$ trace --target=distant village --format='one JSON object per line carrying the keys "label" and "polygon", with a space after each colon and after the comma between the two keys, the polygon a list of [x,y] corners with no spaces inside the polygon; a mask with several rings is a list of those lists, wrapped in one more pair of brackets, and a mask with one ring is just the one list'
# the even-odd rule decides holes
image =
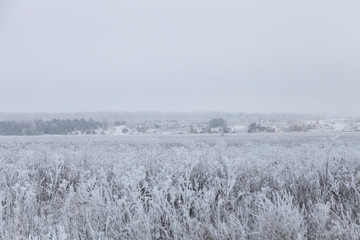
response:
{"label": "distant village", "polygon": [[227,134],[246,133],[250,134],[257,133],[275,133],[298,132],[313,132],[360,131],[360,119],[344,119],[308,120],[279,116],[270,116],[260,117],[255,121],[253,115],[243,115],[239,117],[229,115],[228,119],[224,117],[207,118],[202,115],[195,115],[196,117],[185,115],[175,116],[179,119],[163,119],[167,116],[152,114],[135,116],[128,113],[126,120],[115,120],[107,119],[103,120],[88,118],[59,119],[61,118],[26,120],[0,120],[0,135],[129,135],[152,134],[219,134],[223,135]]}
{"label": "distant village", "polygon": [[360,131],[360,120],[355,120],[342,119],[336,120],[317,121],[301,122],[293,122],[267,123],[260,120],[257,122],[253,122],[247,125],[237,124],[228,124],[223,118],[215,118],[206,123],[202,123],[187,125],[175,120],[163,121],[164,122],[159,121],[154,123],[147,122],[139,123],[135,126],[130,126],[124,122],[120,123],[117,123],[104,134],[124,135],[143,134],[216,134],[253,133],[273,133],[296,132],[313,132],[336,131]]}

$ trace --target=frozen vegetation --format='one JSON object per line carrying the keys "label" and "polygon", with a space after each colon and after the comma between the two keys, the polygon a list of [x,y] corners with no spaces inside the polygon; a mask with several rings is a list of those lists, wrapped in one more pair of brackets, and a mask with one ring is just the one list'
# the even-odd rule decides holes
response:
{"label": "frozen vegetation", "polygon": [[261,134],[230,136],[204,136],[119,137],[103,137],[99,136],[83,137],[0,137],[0,239],[360,239],[360,141],[357,133],[335,135],[309,134]]}

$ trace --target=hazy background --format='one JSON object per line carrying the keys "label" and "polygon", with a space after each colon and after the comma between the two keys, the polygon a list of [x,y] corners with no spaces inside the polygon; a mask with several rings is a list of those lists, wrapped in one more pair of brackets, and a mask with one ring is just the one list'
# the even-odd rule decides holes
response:
{"label": "hazy background", "polygon": [[265,0],[245,1],[184,0],[180,1],[114,0],[99,1],[91,0],[0,0],[0,112],[28,112],[115,111],[225,111],[248,112],[295,112],[360,116],[360,11],[360,1],[303,0],[299,1],[269,1]]}

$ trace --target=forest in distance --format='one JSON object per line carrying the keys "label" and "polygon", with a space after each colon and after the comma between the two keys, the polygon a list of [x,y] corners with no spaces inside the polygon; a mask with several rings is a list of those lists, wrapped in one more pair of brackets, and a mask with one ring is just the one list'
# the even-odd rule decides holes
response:
{"label": "forest in distance", "polygon": [[42,135],[46,134],[51,135],[63,135],[92,134],[96,134],[95,130],[100,130],[98,129],[107,130],[107,122],[98,122],[91,119],[87,120],[83,119],[65,119],[67,120],[56,119],[44,121],[44,120],[39,119],[32,121],[0,121],[0,135]]}

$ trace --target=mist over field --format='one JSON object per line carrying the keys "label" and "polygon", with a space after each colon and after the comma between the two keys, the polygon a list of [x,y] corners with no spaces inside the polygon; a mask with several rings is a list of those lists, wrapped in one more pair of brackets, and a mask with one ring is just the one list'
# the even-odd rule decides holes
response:
{"label": "mist over field", "polygon": [[225,3],[213,0],[183,1],[110,0],[105,2],[93,0],[55,0],[50,2],[46,0],[19,1],[1,0],[0,5],[0,78],[1,83],[0,112],[76,112],[91,111],[207,111],[265,113],[305,113],[349,117],[360,117],[360,110],[353,106],[359,101],[360,53],[359,2],[355,0],[335,1],[329,0],[291,2],[283,0],[265,1],[241,1],[230,0]]}
{"label": "mist over field", "polygon": [[87,0],[0,0],[0,239],[23,240],[50,240],[187,239],[221,240],[225,239],[274,240],[360,239],[360,109],[357,105],[360,101],[360,2],[355,0],[250,1],[178,0],[109,0],[105,1]]}

